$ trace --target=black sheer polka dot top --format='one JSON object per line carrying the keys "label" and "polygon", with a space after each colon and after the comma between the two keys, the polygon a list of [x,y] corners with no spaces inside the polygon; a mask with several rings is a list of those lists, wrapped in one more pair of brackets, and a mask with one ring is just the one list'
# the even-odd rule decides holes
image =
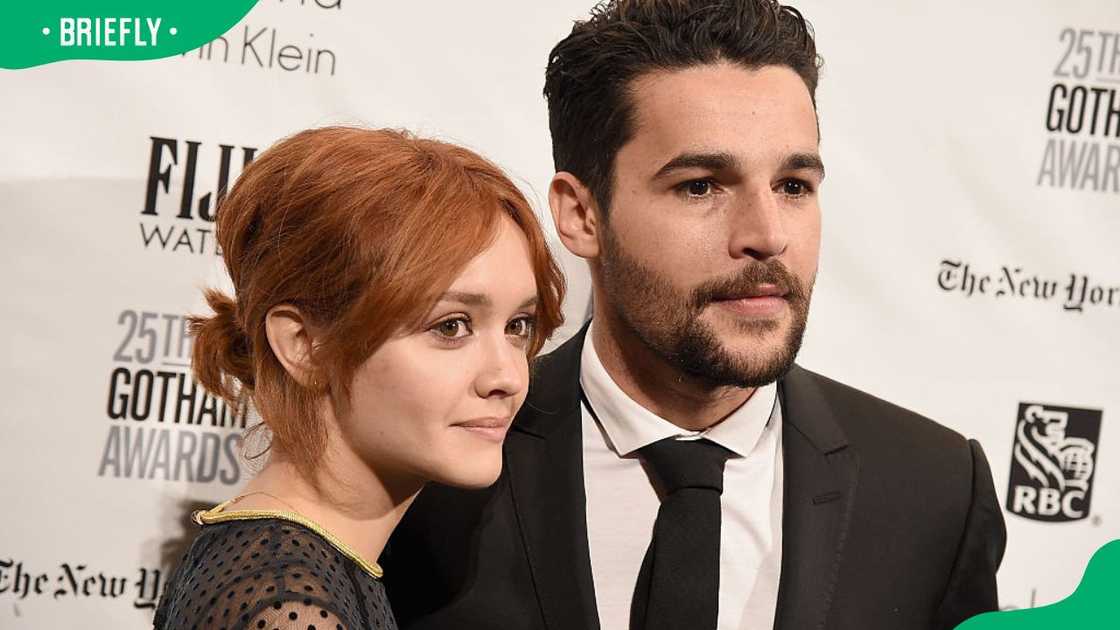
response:
{"label": "black sheer polka dot top", "polygon": [[367,562],[308,518],[289,512],[248,510],[224,511],[225,503],[210,510],[196,513],[193,519],[203,528],[170,578],[156,612],[154,628],[164,630],[397,630],[382,582],[380,566]]}

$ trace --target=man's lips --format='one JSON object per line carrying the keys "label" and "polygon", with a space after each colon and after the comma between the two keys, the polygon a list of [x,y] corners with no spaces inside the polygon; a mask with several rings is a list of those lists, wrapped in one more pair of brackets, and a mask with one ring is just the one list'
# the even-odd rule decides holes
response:
{"label": "man's lips", "polygon": [[771,317],[779,314],[787,305],[787,292],[775,285],[760,285],[742,292],[718,297],[711,303],[740,315],[752,317]]}
{"label": "man's lips", "polygon": [[482,417],[458,423],[451,426],[464,429],[479,437],[496,442],[502,441],[511,423],[511,417]]}
{"label": "man's lips", "polygon": [[760,284],[743,290],[730,292],[715,297],[715,301],[729,301],[753,298],[770,297],[780,297],[784,298],[789,292],[775,284]]}

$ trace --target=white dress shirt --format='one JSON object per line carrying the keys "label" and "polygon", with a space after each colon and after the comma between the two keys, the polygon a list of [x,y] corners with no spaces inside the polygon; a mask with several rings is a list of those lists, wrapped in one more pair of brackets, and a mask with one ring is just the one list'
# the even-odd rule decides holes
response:
{"label": "white dress shirt", "polygon": [[595,415],[583,404],[583,448],[589,549],[599,618],[602,630],[627,630],[634,588],[651,536],[660,501],[636,453],[639,448],[665,438],[690,439],[707,438],[736,454],[726,462],[721,510],[718,630],[760,630],[773,628],[781,561],[782,484],[781,411],[775,383],[757,389],[747,402],[719,423],[702,432],[684,430],[642,407],[619,388],[598,359],[589,329],[582,351],[580,383]]}

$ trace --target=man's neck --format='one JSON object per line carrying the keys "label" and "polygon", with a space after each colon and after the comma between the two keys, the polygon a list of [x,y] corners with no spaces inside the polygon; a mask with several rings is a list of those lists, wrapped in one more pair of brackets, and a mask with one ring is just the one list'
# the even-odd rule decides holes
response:
{"label": "man's neck", "polygon": [[717,424],[745,403],[754,394],[755,388],[715,387],[684,373],[663,359],[616,319],[596,308],[594,323],[591,329],[591,342],[606,372],[624,393],[644,408],[686,430],[700,431]]}

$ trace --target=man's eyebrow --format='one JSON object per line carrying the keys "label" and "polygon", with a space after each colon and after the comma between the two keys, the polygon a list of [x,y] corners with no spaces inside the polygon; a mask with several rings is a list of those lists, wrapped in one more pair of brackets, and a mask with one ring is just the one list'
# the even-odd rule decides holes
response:
{"label": "man's eyebrow", "polygon": [[726,152],[707,152],[701,153],[691,152],[677,155],[660,168],[654,175],[654,179],[665,177],[678,169],[699,168],[715,171],[726,170],[737,168],[739,163],[735,156]]}
{"label": "man's eyebrow", "polygon": [[786,158],[783,162],[781,170],[799,170],[806,169],[816,171],[821,179],[824,179],[825,173],[823,162],[819,155],[815,153],[794,153]]}

